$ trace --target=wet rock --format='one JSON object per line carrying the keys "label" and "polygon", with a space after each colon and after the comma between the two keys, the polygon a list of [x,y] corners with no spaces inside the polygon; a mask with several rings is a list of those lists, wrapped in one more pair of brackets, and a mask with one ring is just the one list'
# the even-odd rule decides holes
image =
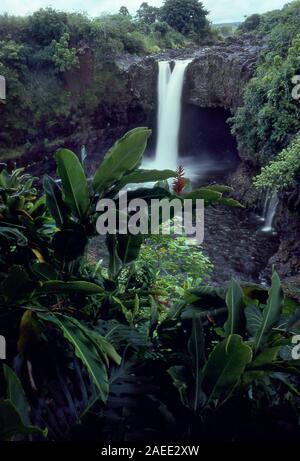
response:
{"label": "wet rock", "polygon": [[[284,194],[281,198],[281,203],[277,217],[276,224],[280,237],[280,245],[276,254],[271,258],[270,263],[275,265],[282,279],[287,279],[297,277],[299,277],[300,271],[300,248],[299,244],[300,234],[300,215],[298,211],[290,208],[284,199],[287,200],[287,194]],[[300,283],[297,288],[300,289]]]}
{"label": "wet rock", "polygon": [[141,60],[137,59],[130,65],[122,63],[122,68],[127,71],[131,89],[134,96],[145,110],[156,105],[157,62],[164,60],[171,61],[181,59],[191,59],[192,61],[187,70],[185,86],[183,92],[183,98],[185,102],[201,107],[222,107],[234,113],[243,102],[243,94],[245,86],[253,74],[258,55],[262,48],[262,41],[257,41],[253,39],[227,41],[221,45],[170,50]]}
{"label": "wet rock", "polygon": [[[260,275],[265,269],[269,260],[277,251],[279,244],[279,240],[278,235],[269,236],[259,231],[260,224],[253,213],[249,210],[245,210],[219,206],[215,208],[207,208],[205,211],[205,232],[204,241],[202,247],[204,252],[211,260],[214,265],[214,270],[210,282],[217,285],[222,284],[227,284],[232,277],[240,281],[258,283],[261,281]],[[269,282],[268,276],[266,281]]]}
{"label": "wet rock", "polygon": [[[282,280],[284,286],[288,286],[288,292],[294,291],[298,283],[298,291],[300,288],[299,278],[300,270],[300,249],[299,245],[300,235],[300,186],[279,194],[280,203],[275,217],[274,224],[279,244],[276,250],[266,263],[266,267],[261,274],[262,279],[269,280],[272,272],[272,265],[276,268]],[[252,166],[242,162],[236,171],[230,178],[230,183],[234,190],[232,195],[249,209],[253,211],[258,215],[261,215],[264,205],[265,193],[258,190],[254,187],[252,178],[258,173]],[[274,239],[274,236],[267,234],[266,239]]]}
{"label": "wet rock", "polygon": [[202,107],[221,107],[227,109],[234,113],[243,103],[243,97],[245,86],[252,76],[255,68],[257,57],[261,47],[244,44],[245,45],[230,45],[226,47],[212,47],[203,49],[190,65],[187,72],[186,85],[184,93],[184,100],[192,104]]}

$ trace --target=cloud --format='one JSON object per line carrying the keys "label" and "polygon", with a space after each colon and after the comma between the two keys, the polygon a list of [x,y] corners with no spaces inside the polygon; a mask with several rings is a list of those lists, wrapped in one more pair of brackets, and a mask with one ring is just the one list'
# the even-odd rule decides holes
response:
{"label": "cloud", "polygon": [[265,12],[283,7],[287,2],[286,0],[216,0],[218,1],[210,0],[204,0],[204,4],[206,8],[210,11],[210,19],[214,22],[218,23],[227,22],[239,21],[243,20],[245,15],[249,16],[250,15],[256,13],[260,14]]}
{"label": "cloud", "polygon": [[[92,16],[99,16],[104,13],[116,13],[122,5],[126,5],[133,15],[143,1],[144,0],[85,0],[84,4],[81,0],[31,0],[29,4],[23,0],[1,0],[0,13],[6,12],[17,15],[24,15],[32,13],[40,8],[44,8],[48,6],[70,12],[74,11],[85,12]],[[245,15],[249,15],[255,13],[261,13],[282,7],[287,1],[285,0],[203,0],[204,7],[210,11],[210,20],[218,23],[223,22],[242,21]],[[148,3],[154,6],[161,6],[164,0],[148,0]]]}

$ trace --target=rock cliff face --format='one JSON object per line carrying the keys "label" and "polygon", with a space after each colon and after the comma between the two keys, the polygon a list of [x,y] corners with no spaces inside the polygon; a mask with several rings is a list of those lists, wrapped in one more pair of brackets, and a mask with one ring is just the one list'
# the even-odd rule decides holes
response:
{"label": "rock cliff face", "polygon": [[[165,59],[171,63],[178,59],[192,59],[187,71],[183,93],[184,102],[200,107],[221,107],[234,112],[243,103],[243,92],[246,84],[253,74],[254,69],[258,54],[262,47],[261,43],[248,40],[231,39],[221,45],[208,47],[194,47],[167,51],[156,55],[143,57],[130,55],[124,55],[117,59],[111,70],[117,81],[111,98],[106,101],[100,101],[94,112],[86,115],[87,121],[83,130],[75,133],[70,130],[64,130],[69,133],[65,138],[65,144],[78,151],[84,143],[91,153],[94,149],[98,152],[122,135],[129,129],[140,125],[154,126],[156,117],[157,97],[158,62]],[[94,67],[95,61],[88,48],[81,57],[81,65],[79,69],[65,73],[65,82],[66,88],[73,96],[75,102],[85,89],[95,85]]]}
{"label": "rock cliff face", "polygon": [[[277,251],[270,259],[265,270],[261,276],[270,278],[273,264],[280,275],[285,291],[300,301],[299,287],[300,285],[300,251],[299,242],[300,220],[300,187],[279,193],[280,203],[278,207],[274,223],[279,244]],[[257,211],[256,213],[261,214],[264,203],[264,196],[260,194],[253,184],[252,177],[258,173],[252,166],[244,162],[242,162],[234,174],[230,177],[230,182],[234,190],[233,196],[244,204],[248,209]]]}
{"label": "rock cliff face", "polygon": [[257,42],[233,40],[217,46],[179,50],[163,53],[141,60],[136,61],[131,65],[125,59],[119,63],[128,75],[128,84],[134,100],[143,107],[146,113],[155,108],[157,96],[157,83],[158,61],[163,60],[173,61],[177,59],[191,59],[192,61],[187,70],[183,94],[183,98],[185,102],[201,107],[221,107],[230,110],[234,113],[243,102],[243,94],[245,86],[253,74],[259,51],[262,47],[261,43]]}
{"label": "rock cliff face", "polygon": [[193,60],[187,71],[186,85],[184,94],[184,98],[186,102],[202,107],[222,107],[235,112],[237,108],[243,104],[243,94],[245,86],[252,76],[260,47],[251,45],[232,45],[225,47],[213,47],[206,50],[204,49],[200,55]]}
{"label": "rock cliff face", "polygon": [[300,221],[300,186],[280,193],[280,203],[276,218],[276,225],[280,239],[280,245],[277,253],[269,260],[269,266],[275,265],[283,281],[284,285],[290,293],[297,296],[300,301],[300,295],[299,291],[300,283],[300,250],[299,243]]}
{"label": "rock cliff face", "polygon": [[[163,60],[173,61],[177,59],[192,59],[187,71],[183,94],[184,102],[203,108],[220,107],[229,110],[233,113],[243,104],[243,94],[247,83],[253,75],[259,52],[262,50],[262,43],[248,40],[242,42],[235,39],[227,44],[197,49],[175,50],[130,63],[125,61],[122,65],[128,76],[128,89],[131,93],[133,106],[138,107],[146,114],[154,113],[157,102],[157,83],[158,61]],[[295,296],[295,287],[300,285],[299,273],[300,267],[299,235],[300,223],[300,190],[286,193],[280,197],[280,204],[275,224],[278,233],[279,247],[277,252],[271,258],[264,274],[270,276],[272,264],[274,264],[280,275],[286,290]],[[246,205],[248,209],[257,210],[263,199],[253,185],[252,178],[258,172],[253,165],[249,164],[245,156],[239,152],[242,161],[236,172],[232,175],[231,182],[235,191],[235,197]]]}

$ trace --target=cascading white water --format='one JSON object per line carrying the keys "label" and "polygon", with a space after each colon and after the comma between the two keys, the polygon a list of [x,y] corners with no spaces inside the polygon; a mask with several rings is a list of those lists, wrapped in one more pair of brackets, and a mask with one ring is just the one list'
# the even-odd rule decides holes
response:
{"label": "cascading white water", "polygon": [[[272,196],[272,190],[269,188],[267,188],[264,195],[264,200],[262,196],[261,198],[261,202],[263,199],[263,206],[261,215],[259,216],[259,220],[263,222],[265,222],[267,216],[269,204]],[[263,191],[260,192],[263,194]]]}
{"label": "cascading white water", "polygon": [[184,79],[186,69],[191,60],[186,60],[182,61],[175,61],[175,65],[171,73],[170,63],[165,61],[159,62],[158,95],[158,136],[155,160],[155,167],[158,169],[176,169],[178,165],[178,145],[181,111],[181,102]]}
{"label": "cascading white water", "polygon": [[267,202],[266,200],[266,204],[265,217],[264,221],[266,222],[261,230],[264,232],[271,232],[274,230],[273,225],[274,220],[279,202],[278,196],[277,192],[272,192],[268,191],[267,193],[269,197]]}

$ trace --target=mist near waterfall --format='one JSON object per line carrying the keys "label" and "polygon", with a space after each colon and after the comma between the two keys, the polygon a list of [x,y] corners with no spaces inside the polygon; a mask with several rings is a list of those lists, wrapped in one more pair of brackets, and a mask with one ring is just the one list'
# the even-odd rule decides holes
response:
{"label": "mist near waterfall", "polygon": [[143,162],[143,167],[149,169],[167,169],[176,170],[179,165],[184,167],[185,172],[193,184],[199,184],[221,180],[229,173],[235,170],[240,161],[238,155],[236,143],[230,132],[230,126],[226,123],[231,114],[222,108],[201,108],[182,101],[186,73],[190,60],[179,60],[174,62],[162,61],[158,63],[157,96],[157,125],[154,130],[152,146]]}

